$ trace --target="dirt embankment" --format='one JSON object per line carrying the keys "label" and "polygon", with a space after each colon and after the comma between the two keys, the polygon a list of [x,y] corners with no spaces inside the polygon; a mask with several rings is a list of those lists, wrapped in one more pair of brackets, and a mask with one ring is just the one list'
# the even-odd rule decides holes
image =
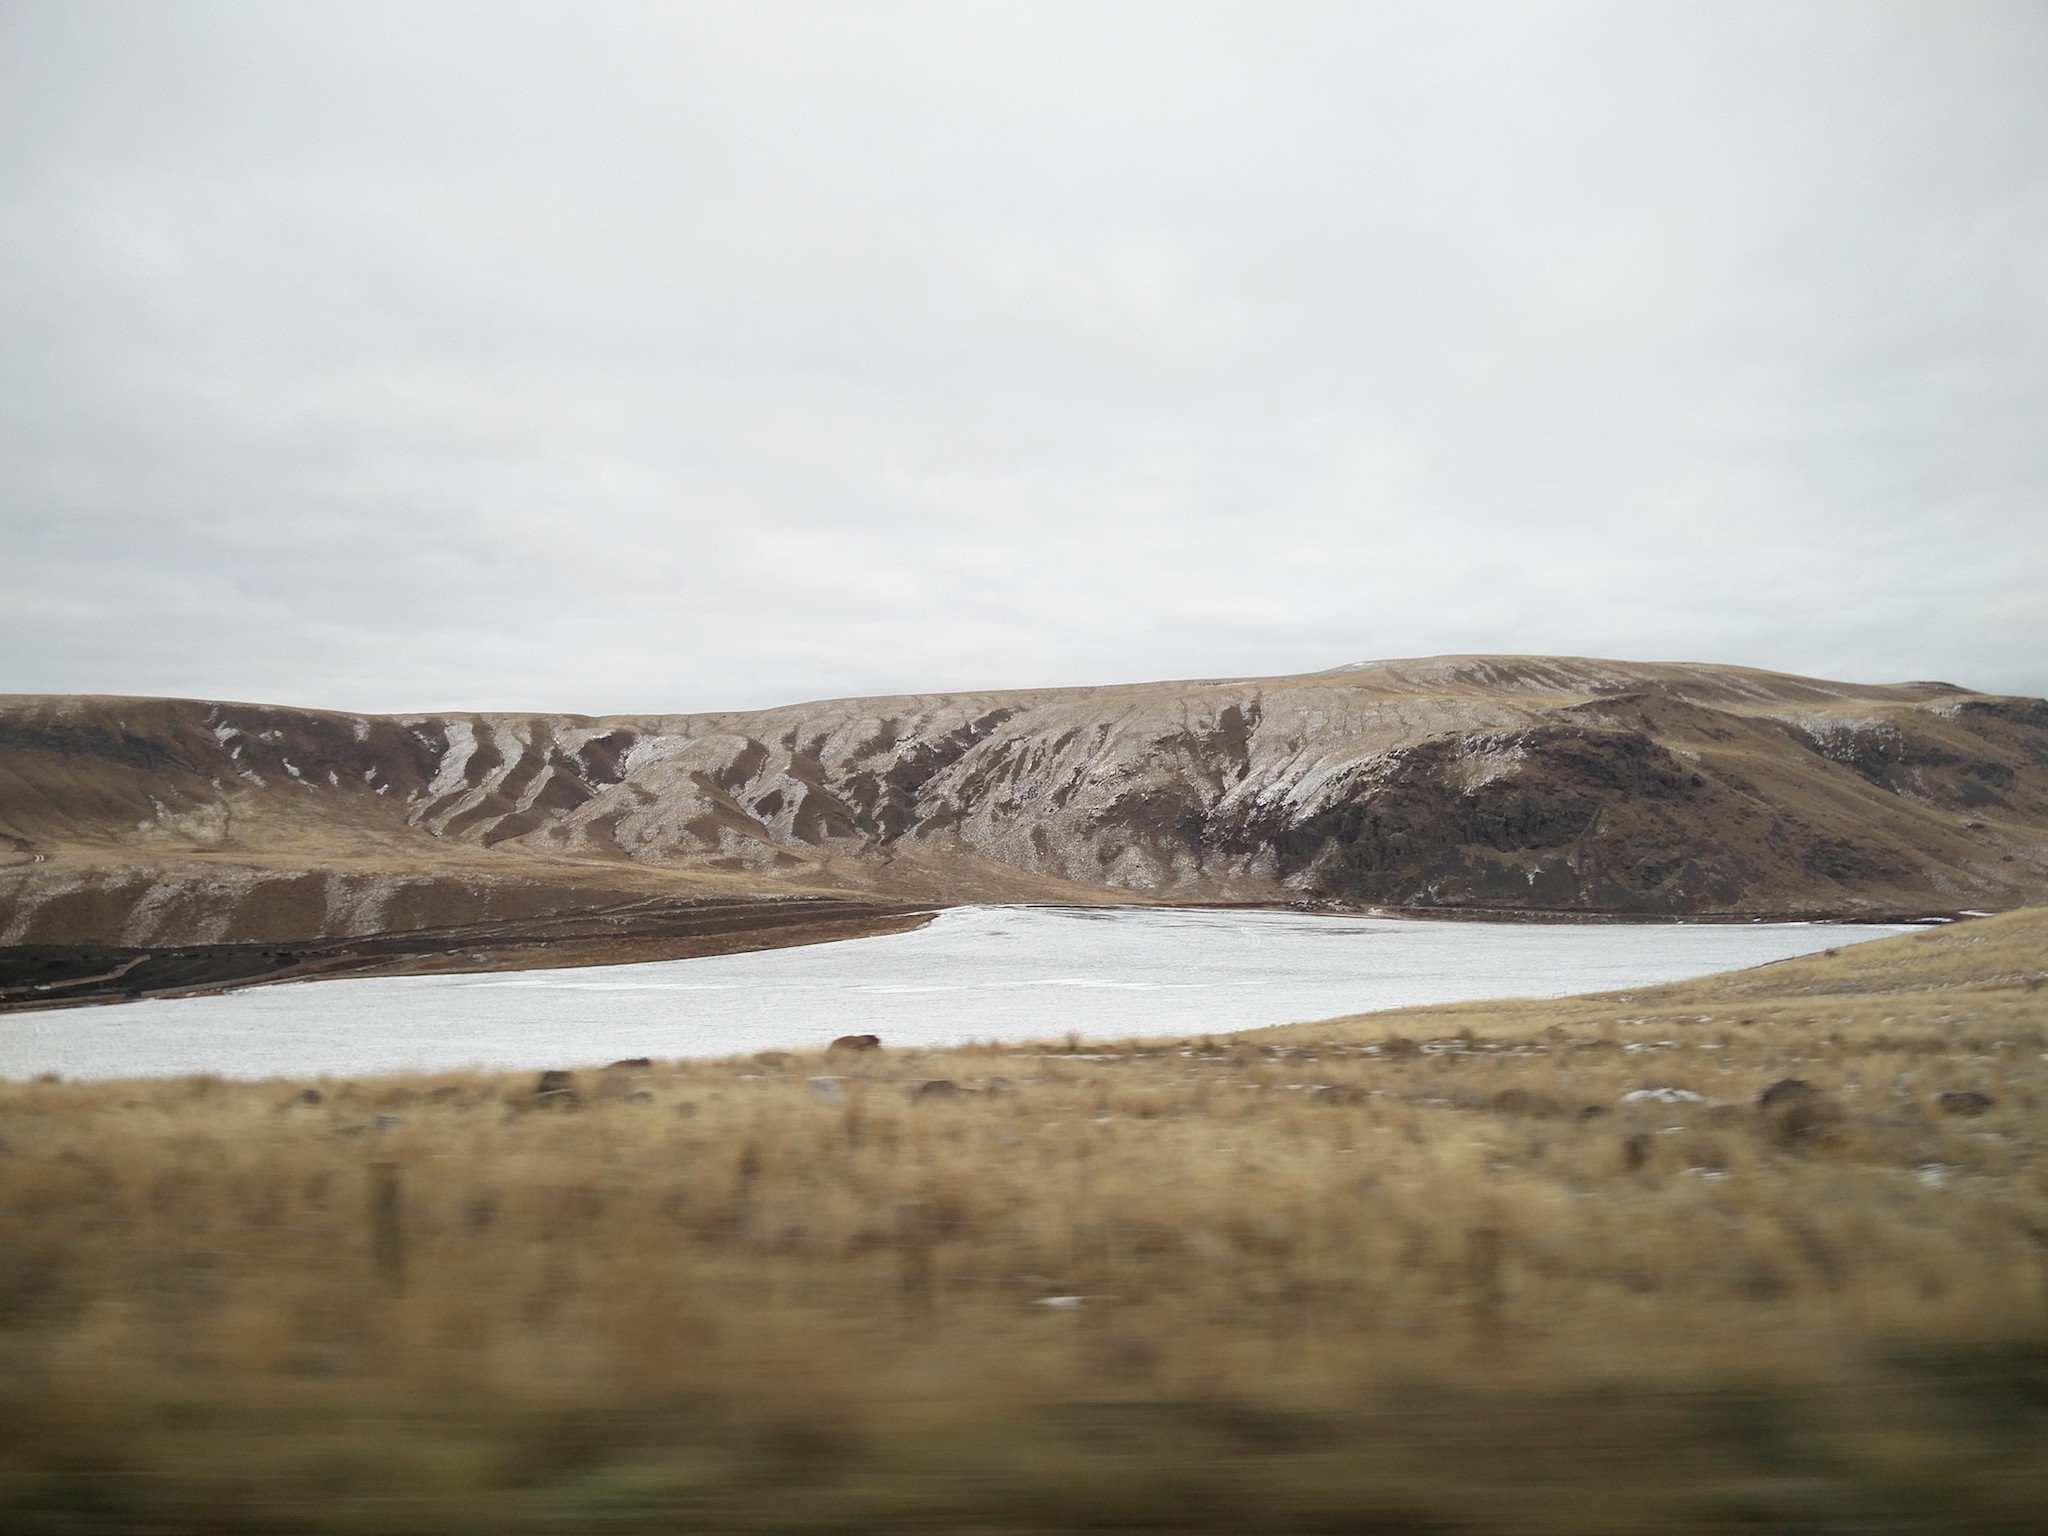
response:
{"label": "dirt embankment", "polygon": [[1726,667],[1534,658],[1456,657],[1373,664],[1296,677],[836,701],[747,713],[599,718],[533,715],[369,716],[205,701],[38,698],[0,699],[0,944],[158,948],[357,937],[560,915],[636,900],[721,901],[772,895],[921,904],[977,900],[1309,902],[1444,911],[1884,915],[2003,908],[2048,896],[2048,705],[1929,682],[1867,687]]}
{"label": "dirt embankment", "polygon": [[129,947],[93,943],[0,948],[0,1012],[200,994],[271,982],[355,976],[524,969],[668,960],[908,931],[930,920],[931,911],[906,905],[821,898],[744,901],[649,901],[552,917],[500,920],[365,936],[271,942]]}

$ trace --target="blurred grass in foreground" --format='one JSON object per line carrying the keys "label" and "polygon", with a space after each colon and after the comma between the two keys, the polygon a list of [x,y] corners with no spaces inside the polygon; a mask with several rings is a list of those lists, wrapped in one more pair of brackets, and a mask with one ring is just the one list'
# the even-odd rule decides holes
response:
{"label": "blurred grass in foreground", "polygon": [[[966,1530],[1504,1532],[2048,1530],[2048,989],[2048,912],[2030,911],[1695,983],[1588,999],[1411,1010],[1208,1041],[762,1058],[578,1072],[569,1089],[537,1094],[531,1074],[246,1085],[210,1080],[0,1085],[0,1527],[12,1531]],[[1780,1078],[1810,1085],[1755,1103]]]}

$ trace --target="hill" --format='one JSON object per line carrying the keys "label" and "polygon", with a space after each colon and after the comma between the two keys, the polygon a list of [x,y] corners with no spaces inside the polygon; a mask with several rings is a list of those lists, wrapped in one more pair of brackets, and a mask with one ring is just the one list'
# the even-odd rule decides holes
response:
{"label": "hill", "polygon": [[2009,907],[2048,894],[2048,702],[1982,695],[1950,684],[1851,685],[1733,667],[1542,658],[1452,657],[1362,664],[1304,676],[829,701],[753,712],[599,717],[500,713],[376,716],[206,700],[0,697],[0,946],[256,945],[448,930],[507,933],[567,914],[680,912],[744,901],[826,902],[834,914],[974,900],[1300,902],[1421,909],[1676,915],[1716,913],[1872,915]]}

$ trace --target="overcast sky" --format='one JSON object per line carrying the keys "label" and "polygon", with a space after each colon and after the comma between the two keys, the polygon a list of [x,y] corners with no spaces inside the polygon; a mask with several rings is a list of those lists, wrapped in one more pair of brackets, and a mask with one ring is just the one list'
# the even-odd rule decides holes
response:
{"label": "overcast sky", "polygon": [[0,691],[180,694],[373,709],[685,710],[866,693],[1277,673],[1445,651],[1546,652],[1749,664],[1868,681],[1937,677],[1992,690],[2048,693],[2048,4],[1930,3],[1058,4],[133,4],[0,0]]}

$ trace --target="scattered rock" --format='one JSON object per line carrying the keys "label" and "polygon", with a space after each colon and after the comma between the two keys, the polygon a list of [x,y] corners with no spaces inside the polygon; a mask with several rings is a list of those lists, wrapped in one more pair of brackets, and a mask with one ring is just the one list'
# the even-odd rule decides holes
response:
{"label": "scattered rock", "polygon": [[632,1075],[650,1076],[653,1064],[651,1059],[643,1056],[618,1060],[608,1064],[604,1071],[612,1073],[622,1073]]}
{"label": "scattered rock", "polygon": [[1582,1121],[1588,1121],[1610,1113],[1605,1105],[1589,1104],[1582,1107],[1578,1113],[1578,1119]]}
{"label": "scattered rock", "polygon": [[1946,1091],[1938,1095],[1936,1102],[1943,1113],[1968,1117],[1980,1116],[1996,1105],[1996,1100],[1990,1095],[1975,1090]]}
{"label": "scattered rock", "polygon": [[983,1092],[990,1095],[999,1095],[1013,1093],[1017,1091],[1016,1085],[1006,1077],[996,1076],[986,1080],[983,1087]]}
{"label": "scattered rock", "polygon": [[844,1035],[833,1040],[827,1048],[828,1053],[845,1052],[869,1052],[881,1049],[881,1041],[879,1036],[873,1034]]}
{"label": "scattered rock", "polygon": [[1649,1162],[1655,1147],[1655,1139],[1649,1132],[1637,1132],[1623,1142],[1623,1160],[1625,1169],[1630,1172],[1639,1171]]}
{"label": "scattered rock", "polygon": [[845,1096],[836,1079],[826,1076],[816,1076],[808,1080],[809,1091],[815,1096],[827,1102],[834,1103],[843,1102]]}
{"label": "scattered rock", "polygon": [[1696,1172],[1709,1177],[1724,1177],[1730,1172],[1731,1164],[1727,1151],[1719,1145],[1709,1143],[1693,1147],[1689,1152],[1687,1159],[1689,1167]]}
{"label": "scattered rock", "polygon": [[1693,1103],[1704,1102],[1704,1096],[1694,1091],[1676,1088],[1658,1087],[1634,1090],[1620,1096],[1623,1103],[1653,1102],[1664,1104]]}
{"label": "scattered rock", "polygon": [[374,1117],[373,1123],[374,1129],[380,1132],[387,1131],[395,1128],[405,1123],[401,1117],[390,1114],[379,1114]]}
{"label": "scattered rock", "polygon": [[912,1090],[910,1096],[913,1101],[959,1097],[964,1091],[957,1082],[947,1079],[929,1080]]}

